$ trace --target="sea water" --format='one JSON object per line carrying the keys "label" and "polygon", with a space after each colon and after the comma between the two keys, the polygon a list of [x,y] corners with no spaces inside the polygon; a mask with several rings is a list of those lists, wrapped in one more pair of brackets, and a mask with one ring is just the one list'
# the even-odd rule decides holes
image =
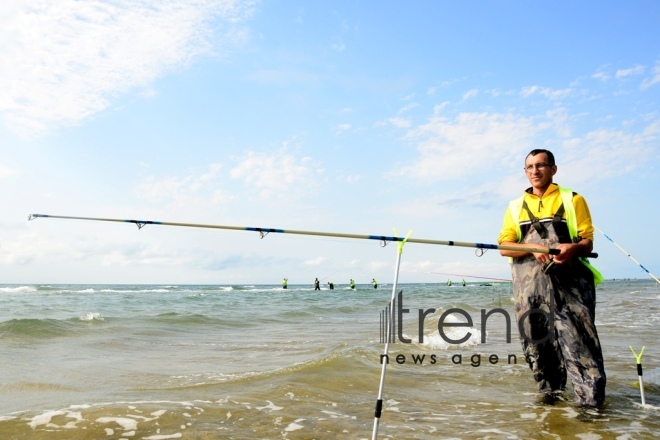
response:
{"label": "sea water", "polygon": [[[314,291],[312,285],[229,285],[0,285],[0,439],[370,439],[384,360],[383,313],[394,293],[402,292],[388,353],[383,391],[383,413],[378,422],[379,438],[414,439],[458,438],[462,439],[655,438],[660,430],[660,389],[652,383],[645,387],[646,407],[640,404],[636,362],[629,345],[639,352],[646,345],[642,361],[646,372],[660,367],[660,287],[654,280],[606,281],[598,287],[596,320],[603,349],[608,382],[606,405],[594,410],[574,405],[569,386],[564,397],[551,404],[540,398],[521,352],[510,283],[426,284],[403,284],[394,292],[391,285],[358,285],[356,291],[337,283],[335,290]],[[481,312],[495,311],[482,327]],[[462,310],[441,318],[451,308]]]}

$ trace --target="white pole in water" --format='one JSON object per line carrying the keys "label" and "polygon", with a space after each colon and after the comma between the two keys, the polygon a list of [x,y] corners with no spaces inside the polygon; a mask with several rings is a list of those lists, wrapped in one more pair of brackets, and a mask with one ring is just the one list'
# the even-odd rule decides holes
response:
{"label": "white pole in water", "polygon": [[607,235],[601,230],[595,226],[593,227],[597,230],[616,246],[625,254],[637,264],[646,272],[657,282],[660,283],[660,279],[659,279],[640,263],[625,250],[615,242]]}
{"label": "white pole in water", "polygon": [[632,352],[635,357],[637,362],[637,366],[638,378],[640,387],[641,401],[642,406],[646,405],[645,404],[645,398],[643,380],[643,372],[641,360],[645,347],[643,346],[639,354],[635,353],[635,352],[632,346],[629,346]]}
{"label": "white pole in water", "polygon": [[[378,434],[379,420],[382,413],[383,400],[382,396],[384,387],[386,368],[388,361],[389,345],[392,335],[391,336],[392,325],[386,325],[387,328],[385,345],[383,354],[381,358],[382,367],[376,406],[374,422],[372,436],[372,440],[376,440]],[[394,304],[398,282],[400,264],[403,247],[412,231],[410,231],[404,240],[398,244],[397,257],[395,268],[394,280],[390,302],[390,320],[395,320],[395,315]]]}

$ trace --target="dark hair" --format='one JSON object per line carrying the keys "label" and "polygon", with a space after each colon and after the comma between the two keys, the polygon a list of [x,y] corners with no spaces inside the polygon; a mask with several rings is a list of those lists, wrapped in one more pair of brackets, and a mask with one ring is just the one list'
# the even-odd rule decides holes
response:
{"label": "dark hair", "polygon": [[537,154],[544,153],[546,154],[548,159],[550,167],[555,165],[555,159],[553,153],[548,150],[544,149],[534,149],[525,157],[532,156],[536,156]]}

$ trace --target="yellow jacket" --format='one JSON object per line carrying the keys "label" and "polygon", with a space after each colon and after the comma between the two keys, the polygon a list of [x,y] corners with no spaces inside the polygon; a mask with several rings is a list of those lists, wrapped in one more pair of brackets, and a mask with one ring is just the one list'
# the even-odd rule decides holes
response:
{"label": "yellow jacket", "polygon": [[[542,197],[534,195],[531,188],[526,190],[523,198],[512,201],[507,210],[504,217],[503,224],[498,240],[499,245],[506,242],[511,242],[515,243],[519,242],[523,239],[519,234],[520,228],[528,228],[531,223],[528,212],[523,209],[518,209],[519,214],[517,219],[512,218],[515,214],[512,210],[514,206],[521,205],[524,199],[532,213],[541,221],[551,221],[553,217],[563,202],[558,185],[553,182]],[[585,200],[581,195],[573,193],[572,203],[575,210],[575,216],[577,235],[584,239],[594,240],[594,228],[592,224],[590,211]],[[565,206],[566,210],[563,216],[565,220],[567,217],[568,207]]]}
{"label": "yellow jacket", "polygon": [[[566,188],[561,188],[553,182],[541,198],[532,193],[532,188],[528,188],[522,197],[511,202],[504,216],[503,227],[498,238],[498,243],[518,243],[524,238],[523,230],[527,231],[531,225],[531,221],[528,211],[522,208],[524,200],[532,213],[540,222],[551,221],[563,202],[564,208],[562,219],[566,220],[570,237],[576,241],[577,238],[594,240],[594,231],[588,206],[584,198]],[[580,256],[580,260],[593,272],[595,285],[603,281],[603,277],[597,269],[591,265],[586,258]]]}

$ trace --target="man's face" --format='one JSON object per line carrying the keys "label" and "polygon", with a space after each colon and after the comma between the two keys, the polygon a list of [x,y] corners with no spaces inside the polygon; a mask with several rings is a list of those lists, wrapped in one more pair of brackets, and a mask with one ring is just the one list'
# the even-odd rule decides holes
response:
{"label": "man's face", "polygon": [[525,173],[532,187],[542,189],[548,188],[557,170],[557,165],[549,166],[549,161],[546,153],[539,153],[534,156],[528,155],[525,161]]}

